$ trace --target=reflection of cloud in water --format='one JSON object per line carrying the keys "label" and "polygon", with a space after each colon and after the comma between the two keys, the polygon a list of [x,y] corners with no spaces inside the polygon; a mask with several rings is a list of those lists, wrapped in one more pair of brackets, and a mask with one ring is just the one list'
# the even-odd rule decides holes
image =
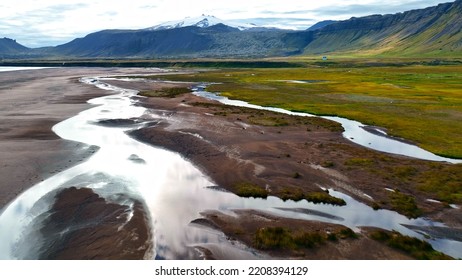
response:
{"label": "reflection of cloud in water", "polygon": [[276,208],[276,209],[284,211],[299,213],[305,214],[307,215],[311,215],[323,217],[334,220],[340,221],[344,221],[344,219],[340,217],[323,212],[305,208],[286,208],[278,207],[280,208]]}

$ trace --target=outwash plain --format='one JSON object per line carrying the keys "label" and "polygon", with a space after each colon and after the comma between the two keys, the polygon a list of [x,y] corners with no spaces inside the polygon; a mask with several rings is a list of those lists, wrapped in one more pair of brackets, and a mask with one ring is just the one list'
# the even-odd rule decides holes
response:
{"label": "outwash plain", "polygon": [[[240,244],[266,258],[327,259],[448,259],[452,257],[435,250],[427,241],[442,238],[460,242],[462,234],[462,164],[421,160],[372,150],[354,143],[342,135],[343,129],[340,124],[319,117],[302,117],[227,105],[192,94],[193,88],[205,83],[207,91],[253,104],[321,115],[339,116],[362,122],[370,131],[386,131],[389,136],[418,146],[438,155],[456,159],[462,158],[462,66],[458,60],[342,58],[333,57],[326,61],[311,57],[293,59],[282,67],[237,67],[220,67],[220,61],[214,61],[212,68],[169,68],[164,71],[148,68],[55,68],[1,73],[0,102],[0,200],[2,211],[20,194],[40,181],[87,160],[98,151],[97,147],[61,139],[51,129],[56,124],[92,106],[86,100],[112,93],[78,81],[82,77],[118,77],[104,82],[121,88],[137,90],[139,94],[130,97],[136,105],[152,112],[162,112],[163,118],[143,116],[143,126],[126,132],[133,138],[153,146],[176,152],[199,168],[216,186],[217,190],[262,200],[274,197],[287,201],[302,201],[344,207],[348,202],[334,194],[340,192],[376,211],[391,210],[411,219],[423,218],[442,223],[446,227],[413,228],[425,237],[419,239],[388,230],[370,227],[349,227],[342,224],[337,217],[305,208],[282,210],[326,217],[330,222],[281,216],[272,212],[253,209],[204,209],[190,225],[221,232],[232,243]],[[149,253],[156,244],[151,235],[151,221],[142,201],[135,201],[135,216],[123,231],[117,226],[118,218],[126,210],[85,189],[70,188],[57,193],[42,232],[53,231],[66,221],[79,218],[103,222],[70,235],[67,239],[43,251],[40,258],[71,259],[136,259],[152,257]],[[202,258],[228,258],[209,248],[196,246]],[[107,126],[121,126],[128,125],[118,120],[104,120]]]}

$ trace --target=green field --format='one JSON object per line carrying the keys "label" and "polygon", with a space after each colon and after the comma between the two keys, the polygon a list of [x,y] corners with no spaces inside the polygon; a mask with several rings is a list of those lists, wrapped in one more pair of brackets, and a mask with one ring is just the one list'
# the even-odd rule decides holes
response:
{"label": "green field", "polygon": [[[413,142],[421,147],[439,155],[456,158],[462,158],[462,68],[461,64],[449,65],[432,65],[431,61],[420,65],[413,62],[398,63],[394,65],[393,61],[375,62],[361,61],[357,63],[346,61],[342,63],[308,63],[303,68],[275,68],[206,70],[186,75],[168,76],[169,79],[178,80],[216,82],[221,83],[209,86],[208,90],[218,92],[230,98],[243,100],[259,105],[280,107],[290,110],[307,112],[320,115],[335,115],[386,128],[390,135],[404,138]],[[305,81],[305,83],[297,83],[292,81]]]}

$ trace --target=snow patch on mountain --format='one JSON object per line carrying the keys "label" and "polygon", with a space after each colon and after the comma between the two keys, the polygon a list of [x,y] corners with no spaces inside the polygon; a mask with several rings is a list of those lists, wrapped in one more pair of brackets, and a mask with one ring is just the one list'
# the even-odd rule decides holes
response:
{"label": "snow patch on mountain", "polygon": [[245,30],[257,27],[259,27],[254,24],[240,23],[238,22],[222,20],[214,16],[208,15],[203,15],[199,17],[188,17],[182,20],[173,21],[169,21],[146,29],[149,30],[160,30],[180,28],[190,26],[194,26],[202,28],[205,28],[219,24],[223,24],[232,27],[237,28],[240,30]]}

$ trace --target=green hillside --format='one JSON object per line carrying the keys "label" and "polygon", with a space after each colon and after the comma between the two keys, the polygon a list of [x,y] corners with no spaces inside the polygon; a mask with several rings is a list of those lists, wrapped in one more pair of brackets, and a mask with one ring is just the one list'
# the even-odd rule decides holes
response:
{"label": "green hillside", "polygon": [[391,56],[448,57],[462,57],[462,0],[443,4],[433,7],[390,15],[375,15],[347,20],[331,24],[317,31],[314,40],[307,44],[305,48],[305,54],[337,53],[350,54],[361,56]]}

